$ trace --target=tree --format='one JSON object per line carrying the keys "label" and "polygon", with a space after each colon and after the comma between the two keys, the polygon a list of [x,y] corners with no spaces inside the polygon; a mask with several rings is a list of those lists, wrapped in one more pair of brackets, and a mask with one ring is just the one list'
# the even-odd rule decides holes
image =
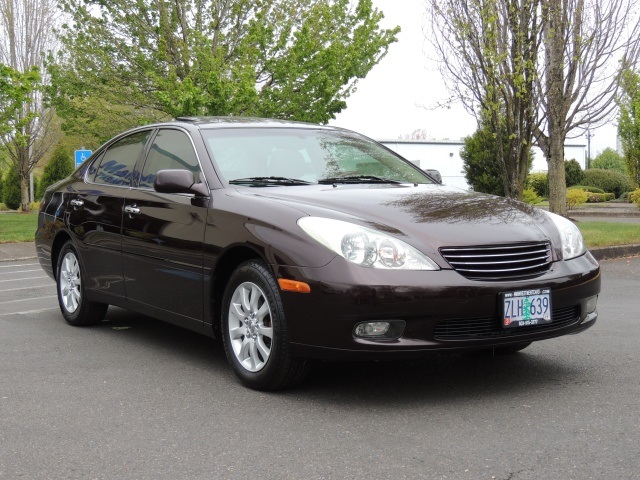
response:
{"label": "tree", "polygon": [[577,185],[581,185],[580,184],[584,176],[583,170],[580,165],[575,159],[572,159],[564,162],[566,187]]}
{"label": "tree", "polygon": [[0,106],[2,116],[9,119],[7,126],[0,131],[0,138],[6,148],[9,159],[18,171],[21,195],[20,206],[23,211],[29,211],[29,177],[34,168],[47,152],[54,138],[48,131],[53,114],[44,104],[42,90],[43,80],[42,76],[45,51],[55,45],[52,26],[56,18],[56,0],[0,0],[0,47],[1,81],[12,93],[1,93]]}
{"label": "tree", "polygon": [[151,119],[192,115],[252,115],[326,123],[345,107],[345,100],[354,90],[356,85],[386,53],[390,44],[395,42],[399,28],[385,30],[378,27],[383,14],[373,7],[371,0],[209,0],[161,0],[154,2],[62,0],[62,4],[73,21],[63,27],[64,47],[51,69],[56,105],[60,114],[65,117],[67,130],[98,120],[104,112],[102,105],[116,110],[108,113],[136,124]]}
{"label": "tree", "polygon": [[624,175],[628,175],[627,167],[624,158],[614,150],[611,148],[607,148],[599,153],[591,163],[591,168],[597,169],[612,170],[616,171]]}
{"label": "tree", "polygon": [[618,134],[621,141],[623,151],[628,172],[635,187],[640,187],[640,75],[630,70],[626,70],[623,74],[621,81],[621,88],[622,92],[618,102],[620,108],[620,112],[618,120]]}
{"label": "tree", "polygon": [[441,70],[455,96],[460,99],[466,108],[490,128],[498,145],[506,145],[507,149],[496,149],[505,193],[509,197],[521,199],[524,186],[528,172],[535,114],[534,92],[535,70],[535,60],[538,54],[540,23],[536,0],[471,0],[463,2],[456,0],[428,0],[427,4],[432,22],[432,41],[440,61]]}
{"label": "tree", "polygon": [[481,124],[474,134],[464,139],[464,146],[459,153],[463,161],[463,169],[467,182],[478,192],[486,193],[501,196],[505,196],[505,187],[502,178],[501,165],[499,159],[497,142],[489,126]]}
{"label": "tree", "polygon": [[543,56],[539,64],[538,84],[540,113],[540,122],[535,131],[536,141],[547,158],[550,184],[550,210],[566,215],[566,185],[564,177],[564,145],[567,137],[575,131],[599,125],[609,120],[614,111],[621,72],[627,67],[637,63],[640,52],[640,25],[638,21],[638,2],[634,0],[610,0],[603,2],[596,0],[540,0],[543,20]]}
{"label": "tree", "polygon": [[54,151],[51,159],[44,168],[42,177],[37,192],[37,197],[40,198],[44,195],[46,188],[63,179],[70,175],[74,169],[74,162],[72,157],[68,150],[62,145],[58,145]]}
{"label": "tree", "polygon": [[[475,113],[488,110],[481,99],[485,96],[492,100],[495,91],[505,100],[505,112],[512,112],[521,128],[509,129],[509,136],[518,137],[519,133],[533,130],[535,139],[547,159],[550,185],[550,210],[566,216],[566,191],[564,163],[564,145],[567,138],[589,127],[593,128],[609,120],[614,112],[621,71],[637,63],[640,52],[640,30],[638,0],[477,0],[462,2],[455,0],[427,0],[432,19],[433,35],[441,66],[453,94]],[[526,107],[532,91],[535,111],[531,116]],[[512,162],[518,157],[522,166],[522,158],[511,153]],[[515,92],[515,103],[510,99],[514,97],[503,92]],[[518,117],[514,112],[524,112]]]}
{"label": "tree", "polygon": [[17,165],[12,164],[4,176],[3,197],[3,202],[9,209],[14,210],[20,208],[21,204],[20,175]]}

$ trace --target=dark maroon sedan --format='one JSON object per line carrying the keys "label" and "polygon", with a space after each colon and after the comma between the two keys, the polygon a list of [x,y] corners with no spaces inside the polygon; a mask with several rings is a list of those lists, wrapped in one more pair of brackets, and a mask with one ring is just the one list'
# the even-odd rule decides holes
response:
{"label": "dark maroon sedan", "polygon": [[174,122],[145,126],[126,132],[105,144],[68,178],[48,190],[41,203],[36,242],[40,265],[56,280],[60,307],[65,320],[74,326],[100,323],[110,304],[126,308],[212,336],[220,336],[232,368],[244,385],[258,389],[277,389],[300,382],[308,370],[308,359],[391,359],[415,356],[435,350],[493,349],[504,352],[518,351],[535,341],[582,331],[594,324],[600,284],[599,265],[585,247],[580,232],[570,221],[512,200],[448,188],[386,148],[358,134],[338,128],[273,120],[234,118],[184,118]]}

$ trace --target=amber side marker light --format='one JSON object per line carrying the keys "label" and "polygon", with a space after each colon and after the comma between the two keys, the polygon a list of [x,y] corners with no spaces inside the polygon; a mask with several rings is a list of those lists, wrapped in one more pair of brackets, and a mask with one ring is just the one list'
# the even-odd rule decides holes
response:
{"label": "amber side marker light", "polygon": [[280,278],[278,281],[280,288],[284,291],[288,291],[300,293],[310,293],[311,289],[309,285],[303,282]]}

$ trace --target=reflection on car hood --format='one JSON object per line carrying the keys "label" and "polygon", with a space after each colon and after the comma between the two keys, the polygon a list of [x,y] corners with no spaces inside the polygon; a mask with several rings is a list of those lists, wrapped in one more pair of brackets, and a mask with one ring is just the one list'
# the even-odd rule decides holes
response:
{"label": "reflection on car hood", "polygon": [[308,214],[349,220],[402,237],[408,242],[420,247],[434,250],[442,246],[458,246],[551,240],[554,231],[548,218],[543,212],[526,204],[508,199],[437,185],[312,185],[314,186],[250,189],[243,189],[241,193],[256,195],[288,204]]}

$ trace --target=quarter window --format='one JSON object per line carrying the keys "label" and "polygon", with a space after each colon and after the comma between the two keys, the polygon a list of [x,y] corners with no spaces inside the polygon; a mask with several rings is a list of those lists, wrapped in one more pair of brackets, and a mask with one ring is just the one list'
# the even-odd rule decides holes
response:
{"label": "quarter window", "polygon": [[200,169],[196,155],[189,137],[182,131],[170,129],[165,129],[158,132],[150,148],[142,173],[139,183],[139,188],[153,188],[154,179],[158,171],[168,169],[185,169],[190,171],[194,174],[195,182],[200,183]]}
{"label": "quarter window", "polygon": [[135,163],[138,159],[146,144],[150,131],[143,131],[128,136],[120,140],[108,148],[104,155],[102,156],[100,164],[96,170],[94,182],[104,184],[122,186],[130,186]]}

